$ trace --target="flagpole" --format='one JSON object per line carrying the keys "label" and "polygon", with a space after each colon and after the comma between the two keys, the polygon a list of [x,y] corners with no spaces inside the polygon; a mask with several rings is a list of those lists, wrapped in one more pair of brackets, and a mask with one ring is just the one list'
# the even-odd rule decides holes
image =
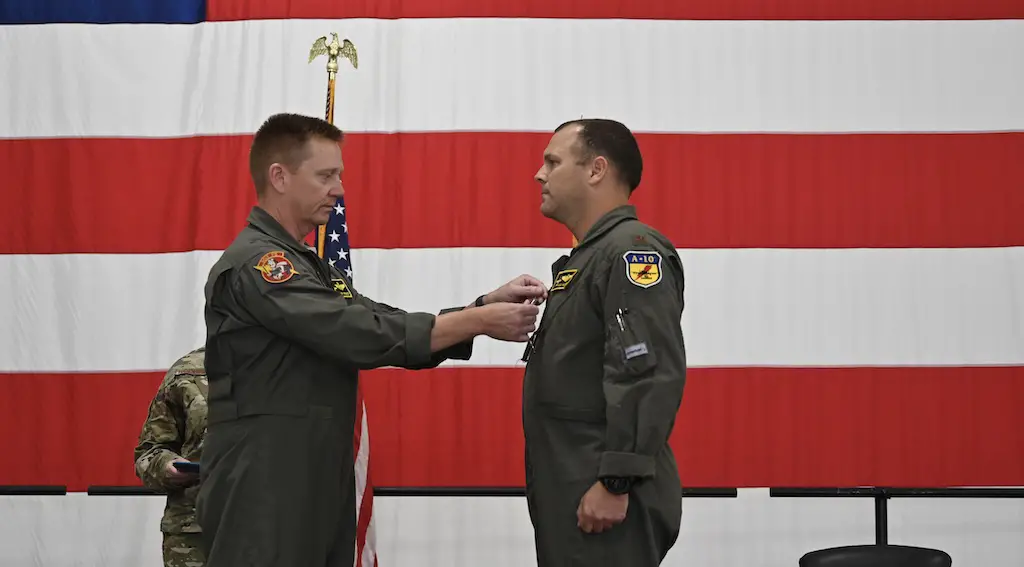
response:
{"label": "flagpole", "polygon": [[[338,58],[343,57],[349,60],[354,69],[358,69],[358,60],[356,48],[347,38],[339,42],[338,34],[332,32],[329,44],[325,35],[316,40],[310,50],[308,63],[312,63],[319,56],[326,55],[328,80],[326,96],[325,121],[334,124],[334,113],[336,93],[336,81],[339,68]],[[353,561],[353,567],[377,567],[377,556],[372,534],[372,509],[373,489],[369,473],[369,462],[367,462],[362,498],[356,498],[360,503],[357,513],[357,529]],[[358,483],[360,447],[364,445],[368,448],[369,442],[365,406],[360,383],[357,387],[356,414],[357,422],[355,426],[358,430],[354,438],[355,458],[353,464]],[[315,250],[320,259],[325,257],[325,243],[327,223],[318,227],[315,233]],[[365,565],[362,561],[368,547],[372,552]],[[360,530],[366,528],[365,541],[360,542]],[[369,522],[364,520],[364,516],[370,516]],[[368,501],[371,507],[365,506]]]}
{"label": "flagpole", "polygon": [[[327,36],[322,36],[316,40],[310,50],[308,63],[312,63],[316,58],[322,55],[327,55],[327,63],[326,67],[328,78],[326,101],[325,120],[334,125],[334,115],[336,88],[336,79],[339,68],[338,57],[344,57],[349,60],[354,69],[358,69],[358,58],[356,48],[348,38],[339,43],[338,33],[331,32],[331,43],[327,43]],[[316,252],[321,258],[324,254],[324,242],[326,225],[320,225],[316,231],[315,244]]]}

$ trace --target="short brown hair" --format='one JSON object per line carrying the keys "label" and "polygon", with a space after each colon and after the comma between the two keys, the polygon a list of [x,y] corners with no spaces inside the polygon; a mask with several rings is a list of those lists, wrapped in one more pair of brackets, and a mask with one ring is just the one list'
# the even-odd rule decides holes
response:
{"label": "short brown hair", "polygon": [[637,141],[631,131],[623,124],[614,120],[596,118],[586,119],[582,118],[566,122],[556,128],[555,132],[571,126],[581,126],[578,135],[578,145],[579,159],[589,160],[602,155],[614,166],[619,179],[629,190],[630,194],[637,188],[641,181],[643,166],[643,160]]}
{"label": "short brown hair", "polygon": [[343,136],[342,131],[332,124],[320,118],[288,113],[280,113],[269,117],[256,132],[250,149],[249,160],[250,175],[255,186],[257,196],[261,196],[269,182],[266,171],[272,163],[281,163],[293,171],[309,156],[307,144],[311,138],[321,138],[341,143]]}

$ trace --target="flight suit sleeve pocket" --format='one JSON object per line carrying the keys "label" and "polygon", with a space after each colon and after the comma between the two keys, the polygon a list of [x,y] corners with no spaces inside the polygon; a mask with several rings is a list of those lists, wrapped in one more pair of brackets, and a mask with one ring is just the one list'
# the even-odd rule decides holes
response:
{"label": "flight suit sleeve pocket", "polygon": [[625,346],[623,353],[624,368],[629,375],[634,376],[642,375],[654,369],[657,365],[657,358],[655,353],[645,341]]}
{"label": "flight suit sleeve pocket", "polygon": [[613,334],[616,335],[615,346],[618,362],[625,374],[631,377],[636,377],[649,372],[656,368],[658,363],[655,346],[650,340],[642,318],[635,316],[626,309],[620,309],[615,314],[612,326]]}

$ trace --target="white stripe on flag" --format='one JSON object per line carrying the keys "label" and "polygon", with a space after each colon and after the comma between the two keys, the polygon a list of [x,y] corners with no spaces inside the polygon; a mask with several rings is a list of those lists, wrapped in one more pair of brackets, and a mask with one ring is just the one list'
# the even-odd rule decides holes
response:
{"label": "white stripe on flag", "polygon": [[[995,365],[1024,363],[1024,330],[1017,323],[1024,318],[1019,282],[1024,281],[1024,247],[1013,248],[792,250],[786,249],[681,250],[686,270],[687,307],[683,320],[691,366]],[[0,255],[0,295],[15,298],[0,331],[0,344],[8,345],[9,355],[0,360],[0,371],[121,371],[166,369],[177,357],[205,341],[203,284],[219,252],[144,255]],[[359,249],[352,251],[359,274],[357,289],[373,299],[406,309],[431,312],[471,303],[474,298],[525,271],[549,281],[551,263],[567,250],[530,248],[453,248],[449,249]],[[479,338],[469,363],[445,363],[511,367],[519,362],[523,345]],[[423,274],[431,274],[429,287],[408,284],[422,281]]]}
{"label": "white stripe on flag", "polygon": [[[678,21],[674,20],[463,19],[345,20],[345,33],[359,49],[359,70],[342,66],[336,122],[349,131],[441,131],[464,130],[549,131],[569,117],[587,115],[615,116],[636,131],[715,132],[967,131],[1024,129],[1024,81],[1019,54],[1024,53],[1024,21]],[[0,95],[0,137],[166,137],[253,132],[271,113],[289,111],[320,115],[323,111],[323,65],[305,63],[311,41],[337,22],[312,20],[265,20],[209,23],[190,26],[144,25],[65,25],[0,27],[0,45],[17,46],[18,57],[0,58],[0,73],[6,84]],[[549,65],[552,52],[573,63],[569,73],[537,75]],[[74,52],[75,60],[49,73],[38,73]],[[604,89],[592,89],[585,77],[606,76]],[[14,112],[31,101],[34,112]]]}

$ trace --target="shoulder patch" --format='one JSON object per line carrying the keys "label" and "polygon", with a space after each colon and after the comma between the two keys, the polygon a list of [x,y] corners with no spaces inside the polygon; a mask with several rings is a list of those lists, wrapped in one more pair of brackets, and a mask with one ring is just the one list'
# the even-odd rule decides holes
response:
{"label": "shoulder patch", "polygon": [[554,278],[551,287],[549,291],[557,291],[566,289],[579,270],[577,269],[568,269],[559,272]]}
{"label": "shoulder patch", "polygon": [[338,278],[332,278],[332,289],[340,295],[345,298],[352,298],[353,295],[347,284],[344,279]]}
{"label": "shoulder patch", "polygon": [[662,279],[661,271],[662,259],[661,254],[655,251],[628,251],[623,254],[627,278],[632,284],[642,288],[649,288],[659,283]]}
{"label": "shoulder patch", "polygon": [[254,268],[261,273],[262,278],[269,283],[282,283],[287,281],[298,273],[290,260],[286,258],[284,251],[271,251],[264,255]]}

